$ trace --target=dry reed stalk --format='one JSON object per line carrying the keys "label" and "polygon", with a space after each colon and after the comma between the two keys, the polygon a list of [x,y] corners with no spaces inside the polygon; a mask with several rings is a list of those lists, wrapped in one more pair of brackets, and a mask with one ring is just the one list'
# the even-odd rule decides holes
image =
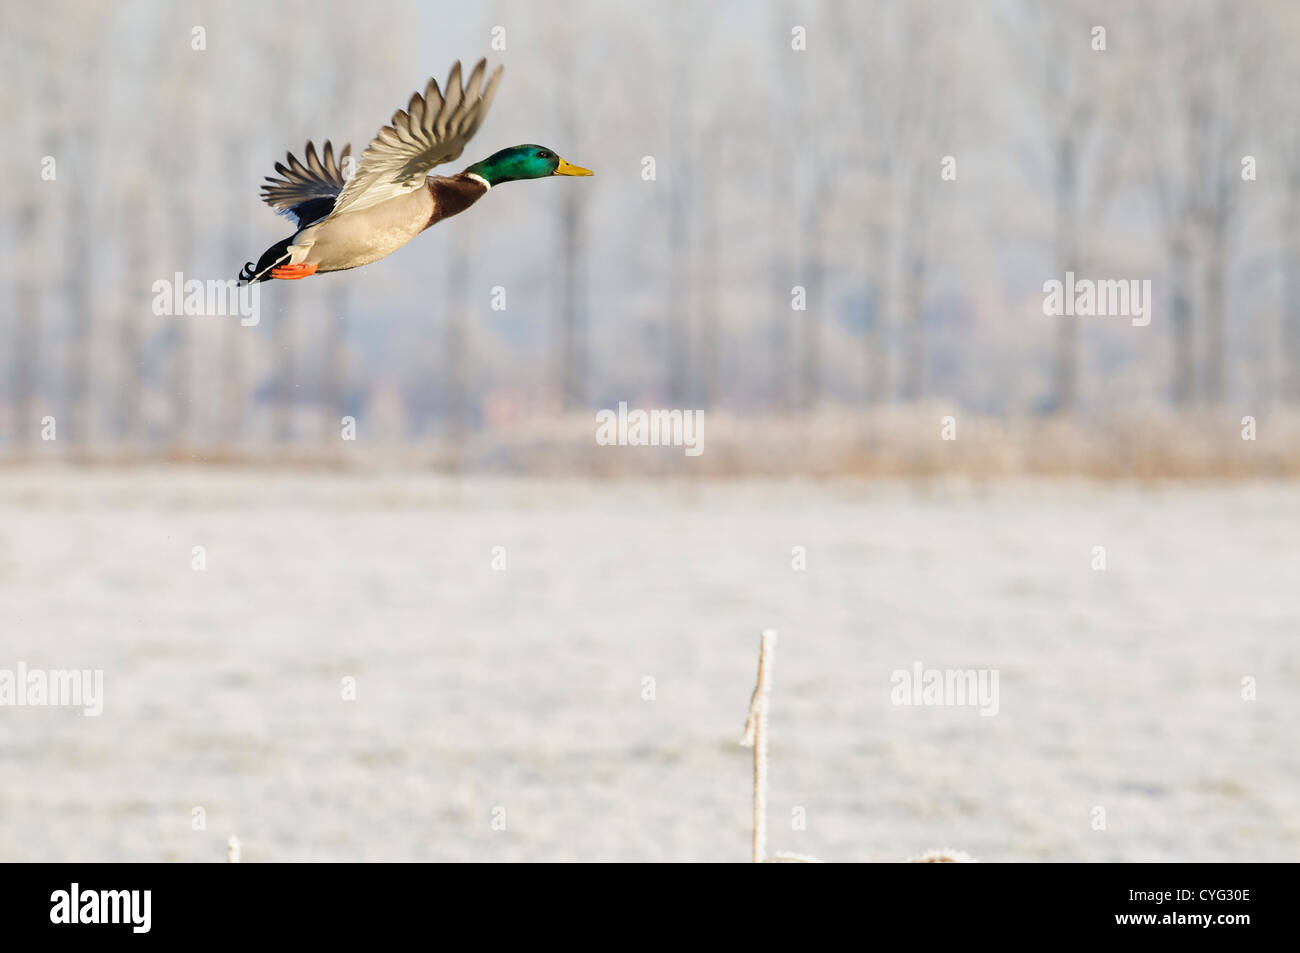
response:
{"label": "dry reed stalk", "polygon": [[767,836],[766,809],[767,781],[767,713],[770,694],[770,675],[777,635],[776,630],[764,630],[761,636],[758,670],[755,690],[752,696],[741,744],[753,748],[753,809],[754,815],[753,838],[753,863],[760,863],[764,860]]}
{"label": "dry reed stalk", "polygon": [[[741,745],[754,748],[753,769],[753,863],[821,863],[817,858],[802,854],[782,852],[767,856],[767,799],[768,777],[767,734],[771,679],[777,633],[774,629],[762,631],[756,685],[750,703]],[[907,862],[926,863],[968,863],[977,861],[964,852],[945,848],[929,851],[917,857],[909,858]]]}
{"label": "dry reed stalk", "polygon": [[754,749],[753,770],[754,785],[753,792],[754,831],[753,838],[753,863],[819,862],[813,857],[790,853],[778,853],[770,857],[766,856],[767,840],[767,790],[768,786],[767,725],[771,678],[777,632],[771,629],[763,631],[760,642],[759,663],[755,689],[752,696],[741,744]]}

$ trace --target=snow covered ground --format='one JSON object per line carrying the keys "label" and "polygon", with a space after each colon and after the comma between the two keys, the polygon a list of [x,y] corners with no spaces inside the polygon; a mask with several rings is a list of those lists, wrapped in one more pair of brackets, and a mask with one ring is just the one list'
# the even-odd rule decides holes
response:
{"label": "snow covered ground", "polygon": [[[750,752],[737,745],[752,688],[760,628],[779,629],[771,712],[771,847],[837,860],[899,860],[933,846],[955,846],[983,860],[1300,860],[1300,486],[1275,484],[1154,489],[1060,482],[982,487],[799,483],[598,483],[208,470],[86,471],[61,469],[0,472],[0,667],[103,669],[104,714],[49,707],[0,707],[0,860],[224,860],[227,835],[239,834],[245,860],[747,860],[750,834]],[[997,670],[999,711],[891,705],[891,673],[915,666]],[[807,570],[793,570],[794,547],[805,547]],[[1105,547],[1106,570],[1093,570],[1094,546]],[[356,701],[341,698],[347,677],[356,678]],[[1242,700],[1245,677],[1256,682],[1257,700]]]}

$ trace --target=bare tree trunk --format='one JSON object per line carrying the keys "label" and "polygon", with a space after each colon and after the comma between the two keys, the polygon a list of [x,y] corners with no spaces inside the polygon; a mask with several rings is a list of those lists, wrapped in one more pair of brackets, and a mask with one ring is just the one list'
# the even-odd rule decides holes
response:
{"label": "bare tree trunk", "polygon": [[[818,165],[811,173],[803,173],[805,187],[795,197],[799,204],[800,255],[800,283],[804,288],[804,311],[795,313],[799,323],[798,386],[798,408],[805,413],[815,409],[821,397],[821,324],[824,305],[824,267],[821,238],[821,205],[828,191],[820,188],[824,166],[828,160],[820,157],[817,142],[819,129],[814,117],[805,109],[797,109],[797,138]],[[813,87],[811,73],[814,61],[802,56],[797,62],[794,87],[797,103],[809,103],[815,100],[810,91]],[[787,182],[782,191],[789,191],[791,187]]]}
{"label": "bare tree trunk", "polygon": [[821,399],[822,377],[821,328],[824,305],[825,270],[820,239],[820,218],[816,205],[805,215],[804,240],[805,259],[803,269],[807,309],[801,313],[802,326],[800,364],[800,410],[813,411]]}
{"label": "bare tree trunk", "polygon": [[580,200],[578,191],[571,189],[565,195],[562,216],[564,259],[560,307],[559,374],[564,406],[568,410],[577,409],[585,403],[585,319],[581,277],[582,239],[583,233]]}
{"label": "bare tree trunk", "polygon": [[[143,442],[141,378],[143,371],[138,295],[129,293],[124,297],[120,317],[120,407],[122,432],[129,444],[138,445]],[[149,252],[147,238],[149,231],[149,206],[144,188],[136,187],[128,191],[124,208],[134,208],[143,219],[136,219],[132,228],[125,230],[126,252],[126,280],[129,289],[148,288]]]}
{"label": "bare tree trunk", "polygon": [[719,250],[719,210],[721,181],[715,166],[711,166],[707,191],[701,204],[701,242],[698,283],[701,290],[699,306],[699,335],[697,373],[697,400],[703,409],[713,409],[717,399],[719,386],[719,333],[720,321],[718,292]]}
{"label": "bare tree trunk", "polygon": [[[193,406],[191,357],[194,317],[182,314],[169,316],[165,338],[170,367],[168,387],[170,398],[170,417],[167,440],[174,450],[190,443]],[[195,258],[195,221],[198,205],[193,186],[194,168],[178,152],[171,169],[171,188],[169,199],[172,215],[170,231],[173,271],[183,273],[185,282],[198,277],[192,271]],[[180,142],[190,142],[194,130],[203,124],[196,115],[197,104],[203,99],[194,95],[199,83],[196,75],[205,61],[186,44],[178,46],[170,64],[169,89],[170,133]],[[178,13],[187,33],[190,13]]]}
{"label": "bare tree trunk", "polygon": [[1187,407],[1193,395],[1194,367],[1193,330],[1191,325],[1192,303],[1190,299],[1191,261],[1190,247],[1185,239],[1176,237],[1170,243],[1171,278],[1170,282],[1171,365],[1171,391],[1174,403],[1177,407]]}
{"label": "bare tree trunk", "polygon": [[[91,158],[98,154],[98,114],[92,110],[84,118],[70,144],[76,149],[79,158],[67,212],[66,225],[68,248],[72,272],[69,283],[70,348],[67,390],[72,442],[84,448],[91,442],[93,425],[92,414],[93,385],[91,359],[95,325],[91,318],[92,305],[89,283],[94,268],[95,246],[90,240],[92,232],[90,201],[93,185],[91,177],[97,170]],[[82,69],[85,75],[97,75],[102,57],[102,45],[97,38],[87,44]],[[91,28],[97,30],[102,24],[97,23]]]}
{"label": "bare tree trunk", "polygon": [[670,266],[668,304],[667,391],[669,403],[679,407],[686,401],[689,376],[689,347],[687,337],[688,290],[691,259],[686,209],[687,199],[685,192],[690,174],[688,157],[683,153],[674,153],[677,165],[672,172],[673,179],[668,232]]}
{"label": "bare tree trunk", "polygon": [[[90,355],[93,331],[90,315],[91,308],[87,283],[93,267],[87,195],[89,184],[81,179],[71,184],[72,191],[66,226],[70,270],[68,303],[70,318],[69,362],[67,388],[71,442],[84,448],[90,441],[91,431],[90,391]],[[93,149],[82,144],[79,155],[94,155]]]}
{"label": "bare tree trunk", "polygon": [[1284,400],[1291,404],[1300,404],[1300,176],[1296,176],[1290,183],[1283,218],[1283,241],[1285,250],[1284,273],[1284,297],[1280,344],[1282,391]]}
{"label": "bare tree trunk", "polygon": [[1224,282],[1227,251],[1227,234],[1222,220],[1216,220],[1208,231],[1207,256],[1205,271],[1205,349],[1204,364],[1206,376],[1206,399],[1211,407],[1220,407],[1226,395],[1226,367],[1225,310],[1226,306]]}
{"label": "bare tree trunk", "polygon": [[[192,319],[183,313],[170,316],[167,337],[171,371],[169,385],[171,411],[167,441],[174,447],[186,445],[189,441],[192,408],[191,365]],[[186,170],[177,170],[182,177],[175,182],[171,197],[173,218],[171,233],[175,258],[176,271],[183,272],[185,282],[191,278],[195,207]],[[178,129],[177,134],[184,140],[188,139],[188,134]],[[180,111],[185,112],[189,103],[183,103]]]}
{"label": "bare tree trunk", "polygon": [[903,350],[902,396],[905,401],[914,402],[921,398],[924,388],[924,339],[923,310],[927,260],[924,250],[918,246],[912,250],[905,265],[902,314]]}
{"label": "bare tree trunk", "polygon": [[[1062,269],[1062,276],[1077,267],[1077,183],[1075,145],[1068,130],[1064,130],[1057,144],[1055,178],[1055,222],[1057,263]],[[1056,353],[1056,394],[1053,411],[1061,415],[1071,414],[1076,409],[1078,385],[1078,324],[1076,316],[1061,313],[1057,318]]]}
{"label": "bare tree trunk", "polygon": [[446,340],[445,349],[445,400],[449,465],[454,471],[460,468],[467,431],[468,391],[468,256],[465,242],[456,242],[451,259],[448,277]]}
{"label": "bare tree trunk", "polygon": [[869,263],[865,272],[875,278],[876,295],[870,302],[870,325],[864,329],[864,339],[866,347],[866,399],[870,405],[882,405],[889,399],[889,364],[888,360],[890,300],[892,271],[890,259],[889,229],[883,226],[872,229],[875,263]]}
{"label": "bare tree trunk", "polygon": [[[184,313],[169,317],[168,349],[171,363],[170,391],[171,397],[171,416],[168,438],[173,447],[184,446],[189,442],[192,406],[192,397],[190,375],[192,330],[190,320]],[[191,213],[189,202],[177,198],[176,221],[173,232],[179,250],[189,250],[192,246],[192,229],[188,220]]]}
{"label": "bare tree trunk", "polygon": [[40,231],[35,200],[29,197],[22,203],[17,216],[19,243],[15,324],[11,374],[13,382],[12,397],[15,415],[15,438],[20,445],[31,442],[36,434],[38,421],[36,401],[40,355],[40,327],[45,313],[45,277],[38,256]]}
{"label": "bare tree trunk", "polygon": [[[784,230],[779,228],[769,236],[771,251],[770,271],[773,318],[771,338],[772,397],[774,408],[784,414],[792,409],[791,363],[792,323],[795,314],[792,310],[788,277],[788,265],[783,238]],[[787,188],[782,188],[787,179],[781,153],[774,149],[770,152],[773,160],[771,185],[768,192],[773,206],[771,212],[772,220],[779,222],[788,210]]]}
{"label": "bare tree trunk", "polygon": [[902,302],[900,319],[902,324],[902,374],[901,387],[903,400],[913,402],[921,399],[924,389],[924,298],[927,273],[927,240],[928,206],[924,176],[919,168],[913,168],[907,187],[908,200],[906,221],[903,226],[903,243],[904,253],[901,296]]}
{"label": "bare tree trunk", "polygon": [[1068,314],[1057,315],[1056,354],[1056,373],[1057,387],[1053,410],[1058,415],[1070,415],[1077,405],[1078,325],[1076,317]]}
{"label": "bare tree trunk", "polygon": [[[670,404],[679,408],[687,402],[692,374],[689,328],[692,257],[689,210],[694,200],[692,150],[694,139],[687,109],[683,108],[671,111],[669,122],[669,148],[672,166],[669,171],[670,197],[668,232],[670,270],[668,301],[667,391]],[[674,53],[670,60],[673,79],[673,101],[680,104],[692,103],[693,64],[690,19],[679,12],[667,20],[672,25],[668,40]]]}

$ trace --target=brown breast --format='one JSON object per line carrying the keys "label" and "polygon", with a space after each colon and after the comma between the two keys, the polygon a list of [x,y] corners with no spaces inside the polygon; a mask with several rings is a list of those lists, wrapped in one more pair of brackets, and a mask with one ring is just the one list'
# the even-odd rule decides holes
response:
{"label": "brown breast", "polygon": [[433,209],[425,229],[443,219],[462,212],[485,194],[489,188],[481,181],[462,173],[452,177],[432,176],[427,179],[427,186],[433,199]]}

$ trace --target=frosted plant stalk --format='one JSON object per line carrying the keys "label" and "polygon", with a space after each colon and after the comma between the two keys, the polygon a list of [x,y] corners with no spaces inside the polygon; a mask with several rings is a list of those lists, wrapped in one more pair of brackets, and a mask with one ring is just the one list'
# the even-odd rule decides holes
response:
{"label": "frosted plant stalk", "polygon": [[[754,748],[753,771],[753,810],[754,814],[753,837],[753,863],[822,863],[816,857],[792,852],[779,852],[769,857],[767,853],[767,799],[768,777],[767,734],[772,671],[777,634],[776,630],[769,629],[762,632],[756,686],[752,695],[741,745]],[[978,862],[967,853],[950,849],[929,851],[917,857],[908,858],[908,862],[921,863],[951,862],[958,863]]]}
{"label": "frosted plant stalk", "polygon": [[768,760],[767,755],[767,717],[770,692],[771,671],[777,634],[775,630],[764,630],[761,636],[759,661],[756,685],[751,701],[741,744],[754,749],[753,771],[754,775],[753,806],[754,815],[753,840],[753,862],[760,863],[765,859],[767,836],[767,813],[766,809]]}

